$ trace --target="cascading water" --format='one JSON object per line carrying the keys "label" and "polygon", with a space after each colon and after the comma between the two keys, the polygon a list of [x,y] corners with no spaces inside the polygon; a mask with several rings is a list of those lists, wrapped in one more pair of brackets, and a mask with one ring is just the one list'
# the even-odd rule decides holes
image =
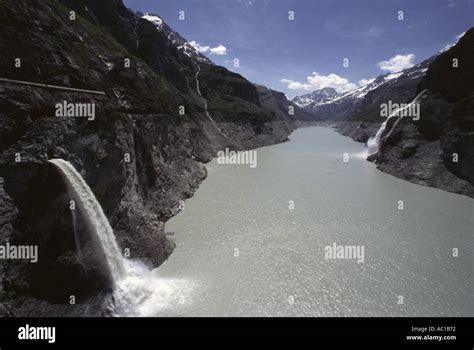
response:
{"label": "cascading water", "polygon": [[122,255],[109,222],[103,211],[101,206],[95,197],[92,191],[82,177],[72,165],[67,161],[60,159],[53,159],[49,161],[57,167],[61,172],[69,189],[79,201],[80,209],[84,211],[84,218],[89,221],[89,226],[94,230],[93,234],[98,238],[104,250],[114,283],[125,276],[127,272],[125,260]]}
{"label": "cascading water", "polygon": [[414,103],[418,103],[423,95],[428,90],[424,90],[418,94],[412,102],[403,107],[399,108],[392,112],[382,124],[375,136],[369,138],[367,142],[368,150],[368,156],[372,155],[378,152],[382,135],[385,131],[388,121],[393,117],[400,116],[397,120],[393,125],[391,131],[390,129],[389,136],[392,131],[396,127],[403,116],[401,115],[404,110],[410,108]]}
{"label": "cascading water", "polygon": [[89,226],[100,243],[102,248],[105,253],[114,284],[114,289],[112,297],[109,301],[111,310],[115,316],[144,316],[157,313],[157,309],[161,309],[169,306],[171,302],[176,303],[177,297],[184,295],[183,290],[180,295],[176,289],[190,289],[189,282],[182,286],[180,281],[160,279],[149,269],[140,262],[124,258],[116,241],[113,230],[101,206],[90,188],[71,163],[62,159],[53,159],[48,161],[55,165],[60,171],[64,178],[69,191],[76,200],[79,207],[83,212],[84,220],[88,221]]}
{"label": "cascading water", "polygon": [[218,130],[220,134],[226,138],[228,137],[220,130],[220,129],[208,111],[208,104],[207,100],[202,94],[200,90],[199,80],[198,77],[200,73],[200,67],[198,64],[198,69],[196,75],[195,74],[196,86],[196,90],[199,96],[200,96],[204,103],[205,113],[207,117],[213,126]]}

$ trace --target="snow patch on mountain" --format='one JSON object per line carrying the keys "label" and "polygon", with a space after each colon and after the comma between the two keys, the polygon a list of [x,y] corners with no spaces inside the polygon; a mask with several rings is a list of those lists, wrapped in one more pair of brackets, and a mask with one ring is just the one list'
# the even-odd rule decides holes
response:
{"label": "snow patch on mountain", "polygon": [[319,90],[317,90],[311,93],[300,96],[294,98],[293,101],[298,106],[303,108],[311,104],[318,103],[318,104],[326,102],[331,100],[339,94],[334,88],[326,87]]}
{"label": "snow patch on mountain", "polygon": [[198,63],[213,64],[213,62],[200,52],[198,48],[194,47],[193,42],[190,43],[185,39],[178,33],[172,30],[161,17],[155,14],[151,13],[146,13],[140,17],[154,24],[157,30],[165,34],[170,44],[175,47],[191,59]]}
{"label": "snow patch on mountain", "polygon": [[163,26],[163,20],[158,16],[153,14],[147,13],[145,13],[142,18],[149,21],[155,25],[156,25],[158,30],[161,30]]}
{"label": "snow patch on mountain", "polygon": [[399,77],[405,73],[403,72],[394,72],[396,73],[392,73],[384,77],[384,78],[386,81],[398,78]]}

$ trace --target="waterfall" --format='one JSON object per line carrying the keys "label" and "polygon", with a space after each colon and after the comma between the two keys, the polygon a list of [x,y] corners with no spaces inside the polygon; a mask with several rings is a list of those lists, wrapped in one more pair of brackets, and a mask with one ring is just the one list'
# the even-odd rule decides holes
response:
{"label": "waterfall", "polygon": [[[69,162],[61,159],[48,160],[59,169],[65,181],[71,195],[75,198],[84,218],[100,243],[105,254],[112,276],[114,284],[113,294],[107,297],[107,304],[114,316],[156,316],[158,312],[172,306],[176,308],[180,305],[179,298],[193,287],[186,281],[160,278],[141,262],[124,258],[116,241],[113,230],[100,204],[95,197],[92,191],[83,178]],[[73,212],[73,221],[77,219]],[[80,260],[80,250],[77,256]]]}
{"label": "waterfall", "polygon": [[[403,111],[411,107],[414,103],[418,103],[423,95],[428,90],[424,90],[416,96],[414,100],[405,106],[397,109],[389,115],[385,121],[382,124],[375,136],[369,138],[367,142],[368,150],[368,155],[372,155],[378,152],[380,144],[381,138],[386,129],[387,123],[392,117],[396,117]],[[389,136],[403,117],[401,114],[393,125],[389,133]]]}
{"label": "waterfall", "polygon": [[208,111],[208,103],[206,98],[204,98],[200,90],[199,80],[198,77],[200,73],[200,65],[198,65],[198,69],[196,75],[195,74],[196,87],[196,91],[203,101],[205,110],[205,113],[207,117],[213,126],[218,130],[220,134],[226,138],[228,137],[221,131],[212,117]]}
{"label": "waterfall", "polygon": [[48,160],[59,169],[64,178],[69,190],[77,198],[80,209],[84,211],[84,219],[88,221],[89,226],[93,231],[93,233],[100,242],[105,253],[114,283],[115,283],[125,276],[127,272],[127,265],[125,260],[115,239],[114,233],[107,218],[104,213],[102,208],[90,188],[82,177],[73,166],[72,164],[67,161],[59,159]]}
{"label": "waterfall", "polygon": [[[196,75],[195,74],[196,85],[196,89],[199,95],[199,96],[203,98],[202,94],[200,90],[199,80],[198,78],[200,71],[200,67],[198,64],[198,69]],[[207,106],[207,103],[204,105]]]}

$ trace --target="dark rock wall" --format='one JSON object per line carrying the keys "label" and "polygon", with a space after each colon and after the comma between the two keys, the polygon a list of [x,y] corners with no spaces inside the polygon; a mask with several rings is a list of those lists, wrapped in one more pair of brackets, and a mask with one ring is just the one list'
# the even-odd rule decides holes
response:
{"label": "dark rock wall", "polygon": [[[140,259],[151,267],[159,266],[173,252],[174,244],[164,236],[164,222],[177,213],[181,201],[191,197],[207,173],[203,163],[210,161],[220,148],[247,149],[284,141],[296,125],[297,116],[284,114],[288,100],[275,100],[281,107],[260,102],[262,97],[256,87],[241,76],[209,63],[201,63],[200,79],[203,96],[208,99],[209,109],[218,126],[211,124],[205,114],[203,99],[197,94],[195,79],[199,64],[182,53],[152,24],[134,15],[117,0],[45,0],[23,1],[5,0],[0,2],[0,49],[4,54],[0,55],[0,77],[91,90],[103,91],[106,95],[90,94],[0,82],[0,176],[3,180],[0,187],[0,228],[3,239],[20,244],[39,244],[39,262],[35,265],[22,261],[2,261],[4,297],[8,300],[4,309],[14,315],[103,315],[110,283],[103,253],[94,248],[94,242],[79,215],[76,219],[76,237],[69,207],[70,197],[58,172],[46,159],[62,158],[71,162],[93,190],[113,228],[120,248],[129,249],[131,258]],[[96,103],[96,119],[55,117],[55,104],[64,102]],[[78,255],[77,236],[84,250],[82,262]],[[68,305],[71,293],[77,297],[78,305]],[[69,19],[70,10],[76,10],[76,21]],[[21,58],[21,68],[14,68],[15,58]],[[185,107],[186,115],[178,115],[180,105]],[[123,65],[126,58],[130,59],[130,68]],[[21,162],[14,161],[19,154]]]}
{"label": "dark rock wall", "polygon": [[[420,120],[413,122],[408,118],[400,123],[390,138],[385,139],[380,153],[375,160],[381,170],[424,185],[436,187],[441,189],[474,197],[474,64],[474,28],[468,31],[455,46],[436,57],[430,65],[425,77],[418,85],[416,94],[428,89],[426,96],[421,102]],[[458,59],[459,67],[453,67],[453,59]]]}

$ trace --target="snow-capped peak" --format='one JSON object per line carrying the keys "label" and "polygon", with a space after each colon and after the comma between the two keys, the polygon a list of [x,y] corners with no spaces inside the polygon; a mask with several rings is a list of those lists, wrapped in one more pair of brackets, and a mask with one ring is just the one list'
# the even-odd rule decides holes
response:
{"label": "snow-capped peak", "polygon": [[386,81],[398,78],[399,77],[403,74],[405,73],[403,71],[399,71],[397,72],[391,73],[384,77],[384,78]]}
{"label": "snow-capped peak", "polygon": [[301,107],[305,107],[311,104],[316,103],[322,103],[331,99],[338,95],[338,93],[334,88],[326,87],[321,89],[313,91],[314,92],[304,95],[295,97],[292,102]]}
{"label": "snow-capped peak", "polygon": [[175,47],[185,55],[197,62],[200,63],[212,64],[212,62],[190,43],[185,39],[178,33],[174,31],[164,22],[162,18],[155,14],[151,13],[145,13],[140,17],[155,25],[157,30],[163,33],[166,37],[169,43]]}
{"label": "snow-capped peak", "polygon": [[149,21],[158,27],[157,28],[157,29],[161,29],[163,25],[163,20],[158,16],[150,13],[146,13],[141,17],[144,19]]}

